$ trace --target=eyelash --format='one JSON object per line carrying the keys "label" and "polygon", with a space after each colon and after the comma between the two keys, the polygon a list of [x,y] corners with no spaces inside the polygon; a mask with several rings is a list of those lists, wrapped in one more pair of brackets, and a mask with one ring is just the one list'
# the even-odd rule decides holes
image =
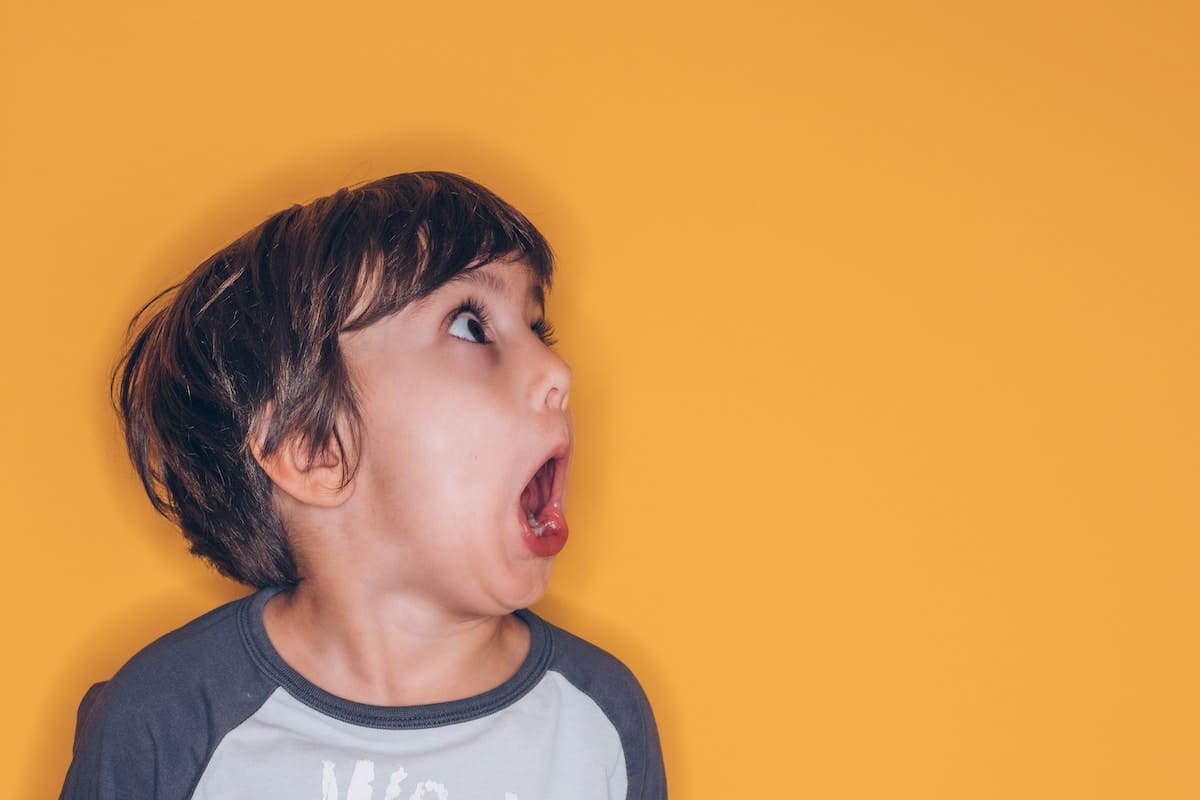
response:
{"label": "eyelash", "polygon": [[557,344],[557,340],[553,326],[544,318],[540,318],[531,325],[531,329],[541,340],[545,346],[552,347]]}
{"label": "eyelash", "polygon": [[[468,298],[458,306],[449,318],[451,323],[462,313],[469,313],[475,316],[480,325],[484,330],[485,338],[490,327],[489,318],[481,303],[473,298]],[[530,325],[530,329],[538,336],[545,346],[552,347],[558,343],[553,325],[544,318],[539,318]],[[485,339],[485,344],[490,344],[492,339]]]}

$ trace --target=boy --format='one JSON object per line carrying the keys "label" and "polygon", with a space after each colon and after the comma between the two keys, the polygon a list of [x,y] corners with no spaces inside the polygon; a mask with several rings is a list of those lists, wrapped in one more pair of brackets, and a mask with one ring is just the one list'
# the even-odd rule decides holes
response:
{"label": "boy", "polygon": [[485,188],[453,174],[400,174],[280,212],[201,265],[143,322],[113,380],[131,457],[156,508],[179,523],[194,552],[258,593],[226,605],[151,644],[84,699],[63,798],[255,798],[522,800],[666,797],[665,782],[654,718],[637,681],[613,657],[522,610],[543,595],[553,559],[568,539],[563,507],[571,445],[568,367],[554,351],[542,305],[552,274],[551,249],[529,221]]}

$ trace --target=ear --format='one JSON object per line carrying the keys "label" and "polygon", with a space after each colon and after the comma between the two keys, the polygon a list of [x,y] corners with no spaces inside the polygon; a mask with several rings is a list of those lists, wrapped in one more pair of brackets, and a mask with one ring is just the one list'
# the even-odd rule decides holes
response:
{"label": "ear", "polygon": [[268,456],[262,455],[262,437],[255,437],[252,446],[253,455],[277,488],[301,504],[323,508],[334,508],[346,502],[353,494],[354,480],[347,481],[342,457],[332,441],[312,454],[304,437],[290,437]]}

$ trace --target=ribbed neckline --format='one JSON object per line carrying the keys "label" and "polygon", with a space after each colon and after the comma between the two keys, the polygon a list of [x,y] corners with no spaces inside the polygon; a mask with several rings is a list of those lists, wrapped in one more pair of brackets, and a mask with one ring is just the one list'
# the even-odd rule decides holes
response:
{"label": "ribbed neckline", "polygon": [[528,626],[530,633],[530,649],[518,671],[501,685],[484,693],[460,700],[415,706],[377,706],[350,701],[330,693],[310,682],[284,662],[268,637],[263,620],[266,603],[281,589],[268,587],[245,599],[238,611],[238,625],[244,644],[252,659],[265,674],[299,701],[325,715],[349,723],[373,728],[396,729],[428,728],[463,722],[492,714],[514,703],[531,690],[545,674],[551,661],[553,647],[547,624],[527,609],[514,612]]}

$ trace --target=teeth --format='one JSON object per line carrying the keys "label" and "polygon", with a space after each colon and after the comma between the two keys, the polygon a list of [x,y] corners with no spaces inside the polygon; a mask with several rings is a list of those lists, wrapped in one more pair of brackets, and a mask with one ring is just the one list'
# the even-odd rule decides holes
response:
{"label": "teeth", "polygon": [[540,537],[543,535],[546,525],[544,524],[539,524],[533,512],[526,512],[526,517],[531,529],[536,537]]}

